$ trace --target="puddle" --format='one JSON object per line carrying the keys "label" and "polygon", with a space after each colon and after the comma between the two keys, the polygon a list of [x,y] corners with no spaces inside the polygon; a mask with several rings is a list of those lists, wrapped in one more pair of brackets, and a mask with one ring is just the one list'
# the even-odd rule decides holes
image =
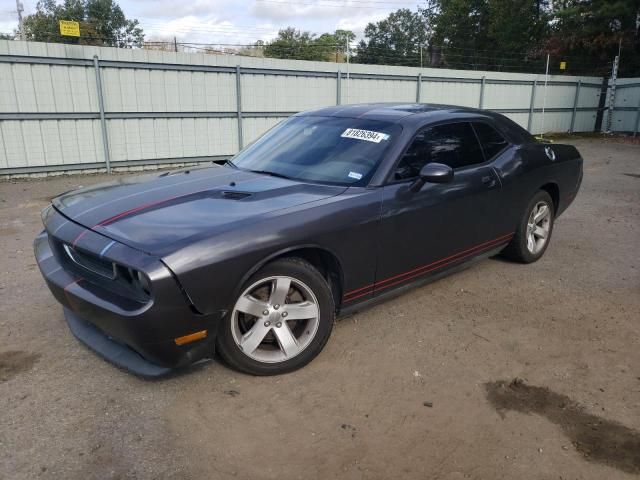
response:
{"label": "puddle", "polygon": [[528,414],[536,414],[544,417],[561,428],[563,432],[571,441],[576,449],[589,461],[601,463],[629,473],[640,474],[640,431],[634,430],[616,422],[586,412],[584,407],[566,396],[553,392],[546,388],[528,385],[517,378],[511,382],[499,381],[485,384],[488,400],[503,418],[505,413],[510,410]]}
{"label": "puddle", "polygon": [[34,354],[22,351],[7,351],[3,352],[0,352],[0,382],[4,382],[16,376],[21,373],[28,371],[32,368],[39,358],[41,354]]}

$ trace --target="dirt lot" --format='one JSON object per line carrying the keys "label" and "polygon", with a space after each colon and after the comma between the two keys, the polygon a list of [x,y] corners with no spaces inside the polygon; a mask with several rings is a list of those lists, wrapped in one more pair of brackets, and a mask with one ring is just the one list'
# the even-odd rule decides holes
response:
{"label": "dirt lot", "polygon": [[39,212],[49,197],[72,187],[103,181],[107,176],[75,176],[0,183],[0,236],[3,251],[0,272],[0,478],[107,479],[111,478],[370,479],[410,478],[433,479],[588,479],[639,478],[640,458],[640,146],[588,139],[574,140],[585,157],[585,180],[574,205],[558,220],[550,248],[542,260],[527,267],[492,258],[465,271],[340,321],[325,351],[305,369],[282,377],[256,378],[236,373],[215,361],[161,381],[144,381],[114,368],[71,338],[60,309],[42,282],[30,245],[41,226]]}

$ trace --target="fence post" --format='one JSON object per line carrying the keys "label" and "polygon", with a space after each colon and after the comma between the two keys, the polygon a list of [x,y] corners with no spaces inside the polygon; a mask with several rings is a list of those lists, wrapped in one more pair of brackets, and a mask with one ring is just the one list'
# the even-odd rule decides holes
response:
{"label": "fence post", "polygon": [[636,118],[633,137],[634,136],[635,138],[639,130],[640,124],[640,100],[639,100],[637,109]]}
{"label": "fence post", "polygon": [[607,77],[603,77],[600,91],[598,108],[596,116],[594,127],[594,132],[602,132],[602,123],[604,112],[606,109],[606,100],[609,82],[609,80]]}
{"label": "fence post", "polygon": [[94,54],[93,60],[96,79],[96,85],[99,108],[101,127],[103,142],[103,149],[107,173],[111,173],[110,156],[107,131],[102,84],[98,56]]}
{"label": "fence post", "polygon": [[484,100],[484,95],[486,79],[486,76],[482,76],[481,81],[481,86],[479,100],[479,108],[481,109],[483,108]]}
{"label": "fence post", "polygon": [[616,84],[618,72],[619,64],[619,56],[615,56],[611,78],[611,84],[609,94],[609,103],[607,113],[607,120],[605,132],[609,133],[611,130],[611,126],[613,118],[615,107]]}
{"label": "fence post", "polygon": [[576,87],[573,109],[570,127],[569,133],[574,133],[574,129],[575,119],[577,111],[581,86],[581,80],[578,80]]}
{"label": "fence post", "polygon": [[530,102],[529,114],[528,119],[527,130],[531,133],[534,110],[535,100],[536,90],[537,84],[537,80],[533,80]]}
{"label": "fence post", "polygon": [[244,141],[243,143],[242,106],[241,83],[241,74],[240,65],[236,65],[236,92],[237,114],[238,136],[238,142],[239,150],[242,150]]}
{"label": "fence post", "polygon": [[416,96],[416,103],[420,103],[421,101],[421,95],[422,77],[422,73],[419,73],[417,77]]}
{"label": "fence post", "polygon": [[341,79],[342,75],[341,70],[338,70],[336,80],[336,105],[340,105],[341,103]]}

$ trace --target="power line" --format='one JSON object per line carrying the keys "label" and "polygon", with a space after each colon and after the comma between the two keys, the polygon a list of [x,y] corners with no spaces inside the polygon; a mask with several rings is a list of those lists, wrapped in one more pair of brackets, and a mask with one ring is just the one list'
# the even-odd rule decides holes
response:
{"label": "power line", "polygon": [[[388,11],[394,8],[403,8],[403,4],[398,3],[396,4],[390,4],[386,7],[381,6],[375,6],[371,5],[371,2],[363,3],[362,5],[358,4],[331,4],[327,3],[323,4],[319,3],[311,3],[303,1],[273,0],[255,0],[260,3],[266,3],[297,6],[320,7],[338,8],[345,9],[349,8],[358,9],[363,9],[383,11]],[[404,8],[407,8],[411,5],[415,5],[419,2],[413,1],[404,3]]]}
{"label": "power line", "polygon": [[319,0],[318,2],[314,2],[311,0],[303,0],[303,2],[292,0],[256,0],[257,2],[266,3],[279,3],[294,4],[307,3],[316,6],[328,6],[325,4],[340,4],[337,6],[348,7],[353,4],[376,5],[380,5],[401,6],[409,4],[417,4],[420,2],[413,0],[400,1],[384,0]]}
{"label": "power line", "polygon": [[242,25],[230,25],[222,24],[210,25],[199,23],[201,24],[196,24],[192,23],[190,24],[170,25],[169,23],[149,22],[143,22],[139,24],[145,28],[149,27],[154,28],[166,28],[174,31],[179,30],[198,30],[203,31],[224,30],[251,31],[259,32],[260,31],[270,32],[279,30],[282,28],[274,27],[265,27]]}
{"label": "power line", "polygon": [[17,35],[18,39],[23,39],[23,20],[22,13],[24,10],[23,4],[18,0],[16,0],[16,7],[18,18],[18,33]]}
{"label": "power line", "polygon": [[[467,70],[490,70],[520,72],[533,72],[540,69],[543,58],[546,54],[539,50],[536,54],[528,53],[524,58],[520,57],[526,52],[496,52],[492,55],[479,55],[478,52],[489,52],[485,50],[441,45],[435,45],[431,47],[439,49],[440,62],[436,65],[431,65],[428,55],[427,68],[455,68]],[[240,49],[260,49],[271,48],[267,45],[258,45],[254,43],[200,42],[185,42],[159,41],[137,42],[133,37],[125,35],[115,35],[111,37],[104,37],[97,35],[83,35],[80,40],[95,40],[130,47],[165,47],[172,50],[179,46],[185,50],[205,51],[218,48],[229,48],[237,50],[225,52],[241,54]],[[421,45],[409,44],[399,51],[392,48],[379,46],[367,46],[364,50],[353,48],[355,55],[354,61],[363,63],[418,67]],[[325,61],[333,61],[338,53],[344,53],[344,45],[335,43],[310,43],[302,45],[292,45],[280,44],[276,46],[276,51],[291,58],[306,59],[314,52],[323,51],[327,56]],[[600,64],[584,59],[580,61],[570,61],[571,74],[582,74],[599,75],[609,73],[610,63]],[[64,38],[56,32],[44,36],[60,41]],[[569,56],[553,56],[556,58],[566,60]]]}
{"label": "power line", "polygon": [[[410,3],[414,3],[416,4],[420,2],[413,0],[400,0],[396,1],[392,0],[318,0],[315,2],[312,0],[305,0],[311,3],[317,3],[317,4],[326,2],[329,3],[338,3],[344,6],[348,6],[350,4],[383,4],[395,6],[398,5],[404,5]],[[255,0],[259,2],[270,1],[279,1],[291,3],[297,3],[296,0]]]}

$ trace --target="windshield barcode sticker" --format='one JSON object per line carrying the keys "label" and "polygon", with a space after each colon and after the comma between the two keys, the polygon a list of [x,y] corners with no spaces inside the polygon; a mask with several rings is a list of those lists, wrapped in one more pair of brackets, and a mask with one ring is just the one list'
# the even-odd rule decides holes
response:
{"label": "windshield barcode sticker", "polygon": [[340,136],[344,138],[349,138],[367,141],[377,143],[379,143],[383,140],[388,140],[390,136],[387,134],[379,132],[364,130],[351,128],[347,128]]}
{"label": "windshield barcode sticker", "polygon": [[361,173],[350,171],[348,175],[349,178],[352,178],[358,180],[362,179],[363,175]]}

